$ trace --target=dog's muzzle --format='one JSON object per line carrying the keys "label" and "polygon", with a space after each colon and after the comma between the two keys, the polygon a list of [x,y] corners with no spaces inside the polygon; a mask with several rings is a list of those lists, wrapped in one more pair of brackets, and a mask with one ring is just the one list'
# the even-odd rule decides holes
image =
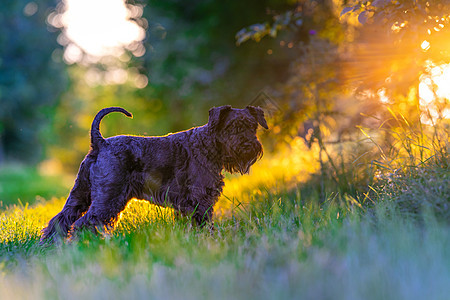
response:
{"label": "dog's muzzle", "polygon": [[250,167],[258,160],[262,157],[263,153],[263,149],[261,144],[256,137],[255,139],[251,140],[240,141],[240,143],[229,143],[232,145],[236,145],[238,146],[228,148],[228,154],[225,158],[224,166],[227,171],[231,173],[236,173],[245,174],[249,173]]}

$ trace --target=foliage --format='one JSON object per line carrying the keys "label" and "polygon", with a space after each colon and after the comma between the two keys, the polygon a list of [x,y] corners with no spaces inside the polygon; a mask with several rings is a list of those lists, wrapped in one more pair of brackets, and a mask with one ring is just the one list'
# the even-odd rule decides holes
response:
{"label": "foliage", "polygon": [[245,28],[241,29],[236,35],[236,44],[239,45],[248,40],[251,39],[258,42],[263,38],[268,35],[273,38],[276,37],[280,30],[284,30],[288,29],[295,30],[302,26],[303,22],[301,13],[289,10],[283,14],[279,15],[275,15],[273,18],[273,23],[266,22],[262,24],[255,24]]}
{"label": "foliage", "polygon": [[148,20],[148,38],[144,44],[147,50],[143,57],[135,59],[134,63],[141,72],[149,78],[149,86],[137,93],[144,98],[161,100],[166,114],[183,116],[183,118],[173,118],[170,130],[175,131],[185,129],[186,124],[192,124],[198,119],[204,119],[205,112],[211,107],[223,104],[230,104],[241,107],[250,103],[261,89],[270,83],[278,81],[283,78],[290,56],[286,53],[280,53],[275,57],[267,54],[266,48],[273,44],[270,40],[263,48],[250,45],[236,48],[234,42],[235,32],[250,20],[266,19],[265,7],[269,5],[281,9],[287,7],[289,1],[234,1],[223,2],[204,0],[186,3],[178,1],[140,1],[145,3],[144,17]]}
{"label": "foliage", "polygon": [[63,63],[59,59],[60,54],[56,41],[56,35],[47,29],[46,18],[53,1],[46,0],[30,1],[22,0],[18,1],[3,1],[0,5],[0,56],[0,99],[1,103],[0,118],[0,164],[9,159],[33,162],[42,158],[42,142],[43,132],[48,130],[48,122],[52,117],[54,108],[58,101],[59,95],[63,92],[66,81],[66,77]]}
{"label": "foliage", "polygon": [[[448,13],[449,5],[446,1],[398,1],[382,0],[373,2],[359,1],[349,1],[340,14],[350,18],[357,16],[359,22],[363,24],[358,38],[360,45],[359,49],[355,51],[353,59],[355,63],[359,60],[359,66],[354,66],[355,72],[354,76],[362,76],[365,88],[378,89],[384,87],[388,89],[389,94],[394,95],[398,93],[405,95],[412,86],[417,87],[420,75],[425,73],[425,68],[430,61],[437,65],[450,62],[450,53],[448,49],[448,40],[450,16]],[[367,59],[368,55],[380,57],[384,64]],[[369,75],[367,70],[371,70]]]}
{"label": "foliage", "polygon": [[[403,157],[405,150],[436,145],[441,149],[445,146],[436,139],[434,132],[439,128],[441,141],[448,140],[448,124],[444,112],[448,107],[448,99],[438,95],[432,74],[440,63],[446,62],[446,46],[447,14],[441,11],[446,3],[414,2],[403,1],[345,2],[343,11],[339,3],[328,1],[300,1],[294,9],[275,15],[272,22],[260,23],[244,28],[236,34],[238,44],[251,39],[258,42],[267,35],[278,39],[280,46],[287,44],[299,54],[291,63],[289,77],[284,83],[276,85],[272,94],[282,109],[282,113],[274,118],[272,130],[279,135],[275,139],[277,145],[289,142],[300,135],[310,147],[316,143],[319,147],[317,158],[321,166],[317,186],[323,202],[327,193],[335,193],[364,202],[370,199],[367,187],[377,184],[374,176],[379,167],[373,164],[381,157],[388,161],[404,162]],[[419,87],[426,79],[434,94],[434,99],[423,99],[419,94]],[[434,156],[428,151],[419,151],[407,155],[423,160]],[[398,135],[405,127],[419,139]],[[331,191],[324,188],[324,182],[330,179],[335,183]],[[431,49],[424,49],[421,45],[425,38],[431,42]],[[309,38],[299,39],[298,32],[309,33]],[[284,37],[279,35],[284,30]],[[356,23],[354,17],[361,22]]]}
{"label": "foliage", "polygon": [[[355,96],[342,72],[346,39],[345,35],[352,30],[341,23],[335,13],[335,4],[326,0],[312,3],[300,1],[295,9],[275,17],[274,27],[278,20],[291,16],[292,20],[303,19],[298,28],[288,28],[289,34],[280,39],[280,46],[287,45],[299,54],[291,63],[289,77],[285,82],[276,86],[276,91],[273,93],[281,107],[282,113],[275,117],[273,132],[279,135],[273,137],[277,145],[294,140],[300,135],[309,147],[317,144],[316,158],[320,164],[320,175],[314,178],[322,201],[331,193],[337,193],[338,197],[348,197],[357,198],[363,194],[372,180],[371,170],[367,168],[369,160],[375,158],[370,146],[358,131],[355,125],[368,124],[361,115],[370,115],[379,109],[379,103],[367,101],[371,99]],[[331,179],[334,185],[323,184]],[[298,32],[306,33],[301,37]],[[241,38],[238,32],[237,39]]]}

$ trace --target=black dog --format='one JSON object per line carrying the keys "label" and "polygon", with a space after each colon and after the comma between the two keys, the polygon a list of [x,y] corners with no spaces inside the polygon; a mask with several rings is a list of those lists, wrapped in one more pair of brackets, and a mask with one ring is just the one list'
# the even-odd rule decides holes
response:
{"label": "black dog", "polygon": [[119,214],[125,207],[128,201],[133,198],[144,199],[159,205],[170,205],[183,215],[190,215],[201,227],[206,222],[211,220],[214,205],[220,196],[224,183],[223,169],[231,173],[238,172],[242,174],[248,173],[250,166],[262,157],[262,147],[256,136],[258,124],[268,129],[263,111],[259,107],[248,106],[244,109],[233,109],[230,105],[210,109],[208,123],[203,126],[160,137],[117,136],[104,139],[99,130],[100,121],[106,115],[112,112],[121,112],[130,117],[130,113],[123,108],[115,107],[102,109],[95,117],[91,129],[91,150],[81,164],[75,183],[61,212],[51,219],[47,227],[43,230],[42,243],[74,235],[82,228],[94,231],[113,228]]}

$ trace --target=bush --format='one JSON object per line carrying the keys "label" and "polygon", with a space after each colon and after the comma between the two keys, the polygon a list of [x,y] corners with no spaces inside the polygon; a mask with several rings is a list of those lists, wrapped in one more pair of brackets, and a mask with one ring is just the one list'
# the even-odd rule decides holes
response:
{"label": "bush", "polygon": [[380,176],[381,182],[381,199],[394,202],[401,212],[416,217],[420,216],[425,211],[434,213],[437,218],[445,221],[450,221],[450,188],[448,180],[449,169],[448,166],[448,156],[446,165],[430,164],[418,167],[411,167],[407,173],[400,169],[396,172],[384,174]]}

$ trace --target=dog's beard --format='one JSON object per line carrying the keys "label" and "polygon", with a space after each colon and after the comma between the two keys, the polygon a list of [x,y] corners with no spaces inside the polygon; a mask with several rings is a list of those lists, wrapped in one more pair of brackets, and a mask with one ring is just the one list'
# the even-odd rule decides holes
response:
{"label": "dog's beard", "polygon": [[[236,173],[245,174],[249,173],[250,167],[258,160],[263,156],[263,149],[261,145],[258,140],[253,141],[247,141],[238,145],[236,148],[231,148],[231,147],[227,149],[227,155],[224,159],[224,166],[225,170],[231,173]],[[231,143],[232,145],[235,143]]]}

